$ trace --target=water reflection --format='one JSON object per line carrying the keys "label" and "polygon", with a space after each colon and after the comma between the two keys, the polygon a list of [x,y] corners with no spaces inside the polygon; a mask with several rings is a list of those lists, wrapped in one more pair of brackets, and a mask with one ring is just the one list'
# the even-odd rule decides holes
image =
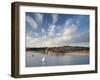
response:
{"label": "water reflection", "polygon": [[35,67],[39,66],[37,67],[42,66],[53,66],[68,65],[76,65],[85,64],[89,64],[89,55],[52,55],[42,54],[38,52],[39,53],[31,51],[27,51],[25,55],[26,55],[26,67]]}

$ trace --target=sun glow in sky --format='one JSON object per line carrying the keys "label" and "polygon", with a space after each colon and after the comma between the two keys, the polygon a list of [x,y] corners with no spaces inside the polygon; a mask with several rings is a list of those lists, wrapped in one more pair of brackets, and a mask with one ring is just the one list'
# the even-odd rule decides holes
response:
{"label": "sun glow in sky", "polygon": [[26,12],[26,20],[25,18],[26,26],[26,47],[47,47],[68,46],[68,45],[73,46],[89,46],[89,15],[83,15],[67,14],[62,14],[46,13],[38,13],[30,12]]}

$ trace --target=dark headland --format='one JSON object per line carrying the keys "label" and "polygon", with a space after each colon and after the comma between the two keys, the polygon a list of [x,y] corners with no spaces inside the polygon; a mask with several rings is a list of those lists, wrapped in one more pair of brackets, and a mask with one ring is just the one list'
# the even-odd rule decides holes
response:
{"label": "dark headland", "polygon": [[55,55],[89,55],[89,47],[85,47],[75,46],[61,46],[59,47],[36,47],[26,48],[26,51],[34,51],[46,54]]}

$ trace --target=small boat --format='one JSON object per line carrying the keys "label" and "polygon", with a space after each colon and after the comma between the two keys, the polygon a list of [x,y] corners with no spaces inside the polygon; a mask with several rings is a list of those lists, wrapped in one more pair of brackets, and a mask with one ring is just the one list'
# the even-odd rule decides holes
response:
{"label": "small boat", "polygon": [[34,57],[34,54],[32,54],[32,57]]}
{"label": "small boat", "polygon": [[44,62],[46,61],[45,57],[43,57],[41,61]]}

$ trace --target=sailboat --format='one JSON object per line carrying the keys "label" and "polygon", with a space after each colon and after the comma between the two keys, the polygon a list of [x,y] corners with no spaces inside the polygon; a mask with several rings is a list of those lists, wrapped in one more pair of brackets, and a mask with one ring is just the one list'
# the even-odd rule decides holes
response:
{"label": "sailboat", "polygon": [[44,56],[41,61],[44,62],[46,61],[46,58]]}

